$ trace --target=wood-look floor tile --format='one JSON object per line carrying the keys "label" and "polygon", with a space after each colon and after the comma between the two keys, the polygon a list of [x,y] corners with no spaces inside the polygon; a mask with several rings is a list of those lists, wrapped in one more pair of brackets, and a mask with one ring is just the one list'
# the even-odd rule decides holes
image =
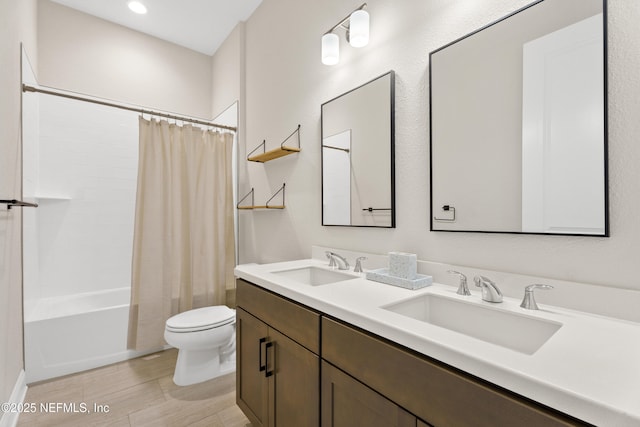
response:
{"label": "wood-look floor tile", "polygon": [[215,414],[231,406],[235,405],[235,391],[224,395],[197,401],[184,401],[175,399],[169,400],[162,406],[149,408],[130,414],[130,423],[132,427],[160,426],[183,427],[189,426]]}
{"label": "wood-look floor tile", "polygon": [[172,377],[163,377],[158,380],[168,400],[173,399],[185,401],[201,401],[234,391],[236,386],[235,373],[231,373],[211,380],[185,387],[176,385],[173,381]]}
{"label": "wood-look floor tile", "polygon": [[100,397],[114,392],[120,390],[164,377],[168,375],[173,375],[175,364],[175,358],[170,355],[176,351],[171,351],[168,357],[162,357],[146,360],[139,358],[119,363],[110,371],[108,375],[102,375],[98,372],[91,372],[83,379],[84,393],[84,399],[88,401],[98,401]]}
{"label": "wood-look floor tile", "polygon": [[222,423],[223,427],[252,427],[248,420],[244,414],[237,405],[234,405],[221,411],[217,415]]}
{"label": "wood-look floor tile", "polygon": [[249,422],[235,404],[235,374],[230,374],[202,383],[184,387],[176,386],[172,380],[177,354],[177,350],[172,349],[163,352],[29,386],[25,402],[54,402],[84,404],[92,411],[94,403],[109,408],[109,413],[49,413],[21,414],[18,427],[79,427],[96,426],[126,427],[137,426],[250,427]]}
{"label": "wood-look floor tile", "polygon": [[[107,425],[123,419],[133,412],[155,405],[160,405],[166,402],[164,395],[157,381],[153,381],[138,385],[103,396],[97,401],[82,400],[73,402],[78,409],[86,408],[87,411],[73,412],[62,410],[56,413],[40,413],[32,419],[25,419],[25,426],[29,426],[33,423],[55,426],[76,427],[99,425]],[[95,405],[100,405],[103,411],[94,412]]]}
{"label": "wood-look floor tile", "polygon": [[96,413],[92,414],[93,418],[101,422],[111,419],[123,417],[139,410],[165,404],[166,400],[162,391],[157,381],[151,381],[138,385],[101,397],[99,401],[93,402],[87,401],[90,405],[97,404],[109,409],[109,413]]}
{"label": "wood-look floor tile", "polygon": [[[81,400],[83,397],[83,393],[82,378],[75,376],[66,376],[64,377],[39,383],[29,386],[27,396],[29,400],[25,399],[25,402],[34,402],[49,401],[53,396],[57,399],[68,398],[72,400]],[[65,401],[63,400],[55,400],[58,401]]]}
{"label": "wood-look floor tile", "polygon": [[214,415],[207,417],[200,420],[194,423],[189,425],[189,427],[225,427],[223,423],[219,419],[218,415]]}

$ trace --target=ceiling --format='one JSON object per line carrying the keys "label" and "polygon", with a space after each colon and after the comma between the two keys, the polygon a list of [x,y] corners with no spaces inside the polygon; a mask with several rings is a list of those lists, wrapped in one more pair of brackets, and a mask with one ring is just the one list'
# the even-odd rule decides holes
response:
{"label": "ceiling", "polygon": [[139,15],[130,11],[127,4],[130,0],[51,0],[57,3],[156,37],[211,56],[219,47],[239,22],[247,20],[263,0],[139,0],[148,8],[148,13],[144,15]]}

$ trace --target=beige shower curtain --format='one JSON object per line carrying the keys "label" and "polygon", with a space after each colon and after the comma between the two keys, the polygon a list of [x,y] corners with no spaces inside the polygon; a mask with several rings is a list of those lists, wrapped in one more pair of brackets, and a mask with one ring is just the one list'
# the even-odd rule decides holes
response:
{"label": "beige shower curtain", "polygon": [[235,263],[234,214],[232,187],[232,134],[208,131],[189,125],[179,126],[163,121],[148,121],[141,117],[139,121],[139,161],[132,268],[132,284],[129,329],[129,348],[140,350],[156,349],[165,344],[163,337],[165,322],[170,316],[189,309],[225,303],[225,289],[233,284],[233,270]]}

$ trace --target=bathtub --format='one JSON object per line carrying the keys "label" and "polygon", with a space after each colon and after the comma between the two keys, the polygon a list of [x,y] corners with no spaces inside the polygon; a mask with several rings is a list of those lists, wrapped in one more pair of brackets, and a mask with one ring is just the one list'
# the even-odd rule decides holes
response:
{"label": "bathtub", "polygon": [[110,290],[59,297],[44,298],[25,305],[24,337],[25,341],[25,370],[27,384],[102,366],[142,355],[145,353],[127,350],[127,343],[130,291],[129,286]]}

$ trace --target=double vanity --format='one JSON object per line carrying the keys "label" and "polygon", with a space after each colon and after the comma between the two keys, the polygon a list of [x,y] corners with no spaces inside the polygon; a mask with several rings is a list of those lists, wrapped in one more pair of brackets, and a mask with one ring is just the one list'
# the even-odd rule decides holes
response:
{"label": "double vanity", "polygon": [[237,266],[238,403],[254,425],[319,425],[442,426],[453,425],[496,426],[522,425],[529,426],[563,425],[640,426],[640,324],[543,304],[536,311],[520,307],[522,299],[505,296],[501,303],[484,302],[478,290],[467,296],[456,294],[456,287],[437,283],[415,291],[366,280],[364,273],[328,268],[328,261],[319,258],[261,265],[251,264]]}
{"label": "double vanity", "polygon": [[[459,269],[478,278],[468,293],[465,275],[458,290],[446,270],[457,267],[423,261],[421,273],[432,276],[433,285],[412,290],[367,280],[365,272],[355,272],[347,266],[363,254],[329,255],[334,268],[315,248],[312,259],[237,267],[237,403],[255,426],[640,426],[640,293],[627,289],[554,281],[555,289],[539,296],[542,302],[538,307],[533,296],[553,284],[538,279],[500,271],[495,275],[471,268]],[[430,231],[608,237],[606,0],[538,0],[500,20],[429,53]],[[322,105],[322,226],[395,228],[395,72],[391,71]]]}

